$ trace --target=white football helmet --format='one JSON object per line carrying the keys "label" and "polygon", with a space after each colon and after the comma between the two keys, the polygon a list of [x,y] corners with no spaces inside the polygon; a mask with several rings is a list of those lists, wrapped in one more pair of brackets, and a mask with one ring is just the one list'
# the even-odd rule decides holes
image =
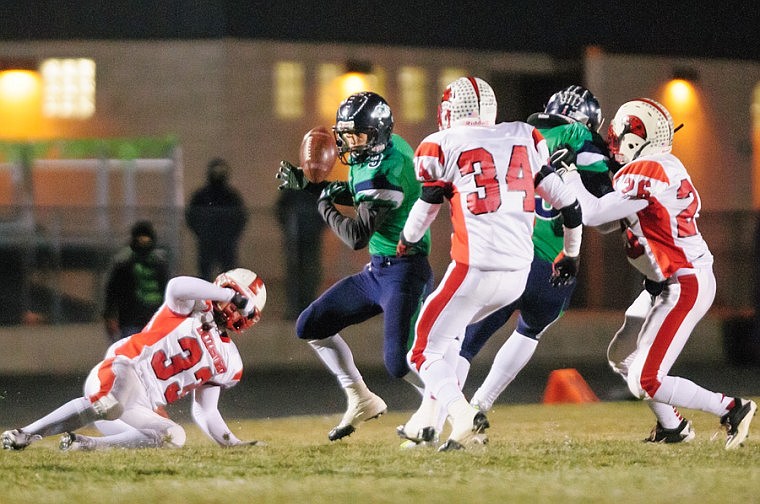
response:
{"label": "white football helmet", "polygon": [[495,94],[488,83],[477,77],[461,77],[448,85],[444,91],[438,109],[438,122],[439,130],[461,125],[482,126],[491,126],[496,123],[497,105]]}
{"label": "white football helmet", "polygon": [[624,165],[643,155],[666,153],[671,152],[674,130],[674,125],[671,115],[663,105],[654,100],[646,98],[640,98],[625,103],[619,108],[608,128],[607,141],[610,152],[618,162]]}
{"label": "white football helmet", "polygon": [[259,321],[261,314],[266,303],[266,288],[262,279],[254,272],[244,268],[238,268],[219,274],[214,281],[217,286],[232,288],[248,300],[244,308],[238,308],[232,303],[226,303],[214,302],[213,304],[216,315],[226,328],[239,333],[250,327]]}

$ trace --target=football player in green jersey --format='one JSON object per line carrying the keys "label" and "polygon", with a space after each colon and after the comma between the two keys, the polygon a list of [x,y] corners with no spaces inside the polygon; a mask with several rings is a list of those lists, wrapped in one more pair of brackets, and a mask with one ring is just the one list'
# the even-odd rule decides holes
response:
{"label": "football player in green jersey", "polygon": [[[413,150],[405,140],[393,132],[393,118],[390,106],[380,95],[372,92],[361,92],[349,96],[338,108],[334,131],[341,161],[349,166],[348,181],[314,184],[305,179],[302,170],[283,160],[276,177],[282,181],[280,188],[305,189],[319,194],[318,209],[326,222],[341,240],[354,250],[368,247],[371,261],[359,272],[338,281],[313,302],[300,314],[296,323],[297,336],[308,341],[328,369],[336,376],[347,397],[347,409],[339,424],[328,433],[331,442],[350,435],[360,423],[385,413],[387,406],[381,398],[369,390],[354,362],[351,350],[339,333],[342,329],[365,321],[382,313],[384,318],[384,363],[390,375],[408,380],[421,391],[422,384],[416,374],[411,373],[406,358],[418,311],[425,297],[433,288],[433,274],[428,259],[430,248],[430,232],[403,257],[395,256],[398,238],[413,204],[421,194],[421,184],[416,180],[413,164]],[[354,206],[355,216],[344,216],[334,204]]]}

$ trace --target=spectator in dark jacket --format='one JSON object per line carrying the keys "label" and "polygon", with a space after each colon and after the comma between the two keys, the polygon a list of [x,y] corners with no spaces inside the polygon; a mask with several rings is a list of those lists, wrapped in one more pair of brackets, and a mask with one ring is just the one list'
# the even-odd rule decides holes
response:
{"label": "spectator in dark jacket", "polygon": [[321,259],[322,255],[322,234],[326,226],[321,214],[317,210],[317,197],[307,191],[287,189],[281,191],[276,204],[276,214],[283,233],[283,248],[288,252],[284,254],[286,276],[285,280],[286,306],[285,319],[296,320],[298,316],[317,296],[322,277]]}
{"label": "spectator in dark jacket", "polygon": [[114,256],[106,287],[105,306],[103,314],[107,333],[112,342],[141,331],[164,300],[164,293],[169,277],[169,268],[166,250],[156,248],[156,234],[152,223],[148,221],[140,221],[135,223],[131,229],[131,240],[129,246],[123,248]]}
{"label": "spectator in dark jacket", "polygon": [[207,184],[194,192],[186,210],[186,222],[197,238],[198,249],[197,253],[199,274],[204,279],[212,281],[219,272],[230,270],[237,267],[237,253],[240,239],[247,220],[247,214],[243,200],[239,192],[228,183],[229,175],[229,166],[226,161],[220,158],[214,158],[207,165]]}

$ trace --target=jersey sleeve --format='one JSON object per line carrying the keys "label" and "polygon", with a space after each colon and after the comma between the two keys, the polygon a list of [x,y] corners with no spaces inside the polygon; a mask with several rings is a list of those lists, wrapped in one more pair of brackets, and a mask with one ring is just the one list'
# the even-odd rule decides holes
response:
{"label": "jersey sleeve", "polygon": [[189,314],[195,306],[195,302],[199,300],[228,301],[234,296],[235,292],[233,289],[219,286],[205,280],[199,278],[187,276],[179,276],[170,280],[167,285],[165,297],[165,303],[173,312],[183,314]]}
{"label": "jersey sleeve", "polygon": [[434,183],[445,179],[445,158],[443,150],[439,142],[428,136],[417,148],[414,155],[414,164],[416,179],[425,184]]}
{"label": "jersey sleeve", "polygon": [[373,161],[353,172],[353,183],[354,200],[357,205],[362,203],[371,206],[385,206],[394,209],[399,207],[404,199],[404,189],[395,179],[394,174],[402,169],[403,163],[401,153],[393,147],[389,152],[383,153],[382,159],[378,162]]}

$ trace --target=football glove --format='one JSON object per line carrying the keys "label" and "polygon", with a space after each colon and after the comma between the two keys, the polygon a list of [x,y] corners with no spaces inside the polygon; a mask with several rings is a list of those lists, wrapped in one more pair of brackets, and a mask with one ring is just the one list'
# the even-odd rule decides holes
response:
{"label": "football glove", "polygon": [[230,302],[237,308],[241,315],[247,318],[254,312],[255,308],[255,304],[253,299],[248,298],[244,296],[240,293],[236,292]]}
{"label": "football glove", "polygon": [[560,252],[553,262],[552,269],[552,275],[550,279],[552,286],[557,287],[569,285],[574,282],[578,272],[579,264],[579,256],[572,257],[564,255],[564,252]]}
{"label": "football glove", "polygon": [[550,166],[561,176],[568,172],[578,170],[575,164],[576,158],[576,152],[567,144],[563,144],[558,146],[550,156]]}
{"label": "football glove", "polygon": [[397,244],[396,251],[396,255],[399,257],[405,256],[409,251],[409,249],[415,244],[408,241],[404,236],[402,231],[399,236],[399,240]]}
{"label": "football glove", "polygon": [[348,191],[348,183],[344,181],[335,181],[327,184],[322,191],[319,197],[319,201],[326,200],[333,201],[341,195]]}
{"label": "football glove", "polygon": [[304,189],[308,183],[308,181],[305,177],[301,168],[293,165],[289,162],[283,159],[280,163],[276,178],[281,181],[280,185],[278,187],[279,190],[291,189],[298,190]]}
{"label": "football glove", "polygon": [[653,297],[659,296],[662,292],[666,283],[667,282],[658,282],[645,278],[643,283],[646,291]]}

